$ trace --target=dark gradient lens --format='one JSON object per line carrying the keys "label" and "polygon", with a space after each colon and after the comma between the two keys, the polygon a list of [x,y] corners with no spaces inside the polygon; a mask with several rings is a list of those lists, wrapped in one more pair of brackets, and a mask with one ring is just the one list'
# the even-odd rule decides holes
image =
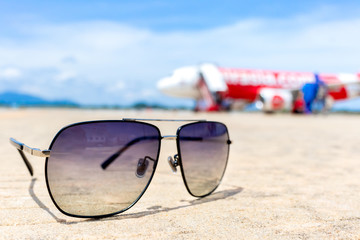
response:
{"label": "dark gradient lens", "polygon": [[159,153],[161,136],[158,128],[150,124],[134,122],[114,121],[83,122],[67,127],[61,130],[50,145],[51,154],[46,163],[46,175],[49,192],[57,207],[66,214],[74,216],[92,217],[101,216],[122,212],[132,206],[141,196],[145,191],[154,173]]}
{"label": "dark gradient lens", "polygon": [[216,189],[220,182],[224,173],[227,163],[229,148],[229,138],[227,129],[224,124],[216,122],[199,122],[182,126],[178,131],[178,141],[179,153],[181,161],[182,172],[185,184],[190,194],[198,197],[205,196],[209,194]]}

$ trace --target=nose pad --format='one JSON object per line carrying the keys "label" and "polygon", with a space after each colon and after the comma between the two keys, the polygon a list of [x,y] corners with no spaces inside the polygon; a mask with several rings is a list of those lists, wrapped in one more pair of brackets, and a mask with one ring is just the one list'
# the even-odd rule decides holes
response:
{"label": "nose pad", "polygon": [[135,175],[139,178],[145,177],[144,176],[149,165],[149,161],[145,158],[144,160],[144,158],[140,158],[138,162],[136,171]]}
{"label": "nose pad", "polygon": [[175,168],[179,165],[178,162],[178,158],[179,160],[178,154],[175,154],[174,157],[174,161],[173,159],[170,155],[168,158],[168,162],[171,169],[173,173],[176,173],[177,172],[177,168]]}

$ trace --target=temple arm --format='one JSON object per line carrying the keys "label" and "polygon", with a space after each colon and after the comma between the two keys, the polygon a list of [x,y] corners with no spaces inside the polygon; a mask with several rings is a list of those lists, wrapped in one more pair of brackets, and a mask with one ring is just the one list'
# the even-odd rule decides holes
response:
{"label": "temple arm", "polygon": [[[224,141],[222,139],[210,138],[196,137],[180,136],[182,137],[178,137],[181,142],[182,139],[182,141],[186,140],[184,141],[204,141],[204,140],[212,142],[220,142],[220,143]],[[229,138],[227,141],[226,139],[226,144],[230,145],[232,142]]]}
{"label": "temple arm", "polygon": [[41,150],[36,148],[32,148],[12,138],[10,138],[10,142],[18,151],[23,160],[29,171],[31,176],[33,176],[33,170],[32,166],[28,160],[24,153],[25,152],[29,153],[31,155],[39,157],[49,157],[50,155],[50,150]]}
{"label": "temple arm", "polygon": [[113,162],[124,152],[130,147],[133,145],[138,143],[142,141],[149,140],[154,140],[159,139],[159,136],[142,136],[144,137],[139,137],[134,139],[129,142],[124,146],[117,151],[117,152],[112,155],[101,164],[102,169],[104,170]]}
{"label": "temple arm", "polygon": [[[126,145],[121,148],[115,153],[112,155],[101,164],[102,169],[104,170],[113,162],[124,152],[130,147],[133,145],[145,140],[150,140],[159,139],[159,137],[157,136],[146,136],[142,137],[136,138],[127,143]],[[180,140],[191,141],[204,141],[204,138],[202,137],[180,137]],[[206,139],[209,141],[217,141],[221,142],[221,140],[217,139]],[[227,140],[226,142],[227,144],[231,144],[232,143],[231,140]],[[174,136],[175,138],[178,136]]]}

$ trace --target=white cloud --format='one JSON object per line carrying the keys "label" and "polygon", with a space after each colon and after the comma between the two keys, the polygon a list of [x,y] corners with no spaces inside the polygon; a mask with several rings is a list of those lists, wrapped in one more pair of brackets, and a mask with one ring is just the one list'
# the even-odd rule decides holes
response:
{"label": "white cloud", "polygon": [[20,70],[16,68],[8,67],[9,68],[0,69],[0,79],[11,79],[9,80],[19,78],[22,74]]}
{"label": "white cloud", "polygon": [[113,82],[115,83],[111,84],[106,88],[107,92],[112,93],[117,93],[121,92],[126,88],[126,84],[122,81],[117,81],[119,82]]}
{"label": "white cloud", "polygon": [[[51,98],[67,98],[84,103],[125,103],[149,98],[161,100],[168,99],[158,94],[155,88],[157,80],[168,74],[177,67],[209,61],[224,66],[286,70],[330,72],[353,72],[360,71],[359,61],[360,45],[360,18],[337,20],[330,20],[331,12],[324,11],[321,16],[310,13],[306,15],[296,16],[290,19],[252,19],[242,20],[228,26],[200,31],[155,32],[145,29],[140,29],[114,22],[85,22],[70,24],[49,24],[37,23],[25,24],[18,31],[29,37],[19,38],[0,35],[0,69],[13,64],[26,72],[26,76],[19,70],[0,70],[0,79],[5,75],[14,77],[32,86],[32,91]],[[37,92],[34,88],[42,89]]]}
{"label": "white cloud", "polygon": [[117,82],[114,86],[114,89],[118,90],[122,90],[125,89],[125,83],[121,81]]}
{"label": "white cloud", "polygon": [[77,77],[77,76],[76,72],[72,71],[64,71],[54,76],[54,80],[58,82],[66,82]]}
{"label": "white cloud", "polygon": [[152,100],[148,98],[154,97],[159,93],[153,89],[143,89],[141,92],[141,96],[146,98],[148,100]]}

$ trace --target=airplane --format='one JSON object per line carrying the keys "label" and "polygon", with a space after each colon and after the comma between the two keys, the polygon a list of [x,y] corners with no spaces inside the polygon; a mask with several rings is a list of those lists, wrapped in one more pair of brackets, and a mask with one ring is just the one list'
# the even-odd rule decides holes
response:
{"label": "airplane", "polygon": [[360,73],[356,74],[349,74],[345,73],[335,74],[304,72],[277,71],[263,70],[256,70],[220,67],[214,64],[206,63],[195,66],[188,66],[175,69],[172,75],[159,80],[157,84],[158,89],[163,93],[170,96],[176,97],[196,99],[195,111],[215,111],[228,110],[242,108],[248,104],[255,103],[256,107],[267,113],[282,111],[302,112],[306,112],[306,101],[304,104],[306,86],[314,85],[320,87],[318,93],[322,92],[323,100],[326,98],[326,105],[324,101],[324,108],[330,108],[334,101],[344,100],[360,96]]}

